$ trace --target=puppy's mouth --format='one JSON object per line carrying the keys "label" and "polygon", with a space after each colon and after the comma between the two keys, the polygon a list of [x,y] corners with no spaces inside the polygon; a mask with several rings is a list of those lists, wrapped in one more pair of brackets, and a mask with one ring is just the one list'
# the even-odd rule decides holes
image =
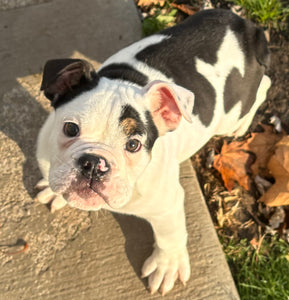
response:
{"label": "puppy's mouth", "polygon": [[95,211],[99,210],[103,208],[110,210],[114,210],[121,207],[130,199],[131,193],[131,189],[118,177],[111,178],[101,181],[89,180],[85,178],[79,176],[72,181],[69,187],[66,191],[62,193],[63,196],[66,200],[69,205],[76,208],[89,211]]}
{"label": "puppy's mouth", "polygon": [[105,193],[105,184],[102,182],[96,181],[92,179],[81,178],[77,178],[76,180],[71,183],[71,185],[63,195],[63,196],[67,201],[70,206],[84,210],[98,210],[105,207],[106,205],[111,206],[110,204],[109,197]]}
{"label": "puppy's mouth", "polygon": [[108,202],[108,197],[104,195],[101,191],[100,187],[99,189],[99,184],[92,180],[90,180],[90,182],[87,187],[88,188],[90,189],[102,198],[104,198],[102,199],[106,202]]}
{"label": "puppy's mouth", "polygon": [[59,168],[50,174],[50,185],[53,191],[62,195],[70,206],[83,210],[96,211],[102,208],[113,210],[117,209],[125,205],[130,199],[132,192],[132,188],[129,184],[128,178],[122,173],[121,174],[118,166],[113,159],[109,160],[103,155],[100,154],[84,153],[74,161],[74,167],[65,169]]}

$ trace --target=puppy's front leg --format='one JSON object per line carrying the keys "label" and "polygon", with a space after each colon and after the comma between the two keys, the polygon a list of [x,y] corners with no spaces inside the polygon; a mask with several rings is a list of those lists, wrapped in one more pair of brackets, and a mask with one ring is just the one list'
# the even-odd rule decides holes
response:
{"label": "puppy's front leg", "polygon": [[51,212],[53,213],[57,210],[61,209],[62,208],[67,204],[66,200],[61,196],[63,195],[58,195],[53,192],[49,186],[48,180],[47,180],[43,178],[37,184],[35,188],[39,190],[40,190],[37,194],[36,198],[40,203],[47,204],[51,204]]}
{"label": "puppy's front leg", "polygon": [[51,152],[53,156],[54,154],[52,150],[51,151],[51,146],[49,142],[51,133],[54,133],[53,128],[55,121],[55,112],[52,112],[47,119],[42,128],[39,134],[37,144],[37,152],[36,154],[39,167],[43,177],[37,184],[35,188],[39,191],[36,198],[38,201],[44,204],[51,204],[51,213],[62,208],[67,204],[66,200],[61,196],[63,195],[56,194],[52,191],[49,185],[49,180],[50,160]]}
{"label": "puppy's front leg", "polygon": [[175,200],[176,205],[164,209],[163,213],[148,218],[148,220],[151,224],[154,232],[155,240],[154,250],[151,256],[144,263],[142,270],[143,277],[148,277],[149,288],[152,294],[160,288],[162,295],[165,294],[173,288],[175,281],[179,278],[184,285],[188,280],[190,276],[190,263],[186,245],[187,241],[187,235],[184,210],[183,202],[184,194],[182,187],[178,186],[177,195],[170,195],[176,197]]}

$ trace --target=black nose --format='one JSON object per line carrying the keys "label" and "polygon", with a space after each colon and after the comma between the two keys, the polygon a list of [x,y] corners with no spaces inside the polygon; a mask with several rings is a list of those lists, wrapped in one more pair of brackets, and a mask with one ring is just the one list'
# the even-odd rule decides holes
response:
{"label": "black nose", "polygon": [[106,174],[110,171],[110,167],[106,160],[102,157],[94,155],[89,154],[85,154],[79,158],[78,163],[79,167],[81,171],[82,175],[88,179],[99,180]]}

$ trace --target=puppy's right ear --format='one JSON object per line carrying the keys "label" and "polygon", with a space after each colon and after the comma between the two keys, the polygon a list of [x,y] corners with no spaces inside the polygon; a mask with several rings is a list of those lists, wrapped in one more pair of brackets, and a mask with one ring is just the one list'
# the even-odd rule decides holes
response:
{"label": "puppy's right ear", "polygon": [[79,93],[80,87],[89,89],[89,84],[98,77],[92,65],[88,62],[84,60],[78,59],[58,59],[47,61],[44,68],[42,81],[41,88],[44,92],[45,96],[51,101],[51,105],[55,107],[59,106],[62,103],[69,98],[71,98]]}
{"label": "puppy's right ear", "polygon": [[162,135],[169,131],[175,130],[179,126],[182,116],[187,122],[192,123],[192,115],[194,103],[195,96],[192,92],[184,88],[173,83],[158,81],[153,81],[146,86],[145,86],[143,90],[146,96],[146,100],[151,113],[155,124],[158,130],[160,135]]}

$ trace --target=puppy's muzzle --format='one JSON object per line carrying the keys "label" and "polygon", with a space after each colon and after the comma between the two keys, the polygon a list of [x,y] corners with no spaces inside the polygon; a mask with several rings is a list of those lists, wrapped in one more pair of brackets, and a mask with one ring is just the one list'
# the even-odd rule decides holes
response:
{"label": "puppy's muzzle", "polygon": [[90,180],[96,181],[100,181],[108,174],[110,170],[110,166],[106,159],[103,157],[95,155],[89,154],[83,154],[78,160],[78,167],[82,175],[86,178]]}

